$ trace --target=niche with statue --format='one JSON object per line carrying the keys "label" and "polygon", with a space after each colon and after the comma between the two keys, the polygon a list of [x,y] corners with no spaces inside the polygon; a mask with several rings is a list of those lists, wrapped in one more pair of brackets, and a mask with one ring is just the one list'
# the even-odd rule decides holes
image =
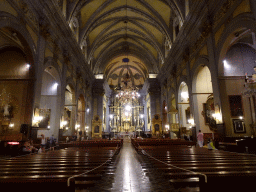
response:
{"label": "niche with statue", "polygon": [[101,135],[102,131],[102,121],[99,117],[98,115],[95,115],[92,121],[92,137],[95,138],[102,138],[102,133]]}
{"label": "niche with statue", "polygon": [[156,114],[152,120],[152,135],[158,135],[162,134],[162,121],[159,114]]}

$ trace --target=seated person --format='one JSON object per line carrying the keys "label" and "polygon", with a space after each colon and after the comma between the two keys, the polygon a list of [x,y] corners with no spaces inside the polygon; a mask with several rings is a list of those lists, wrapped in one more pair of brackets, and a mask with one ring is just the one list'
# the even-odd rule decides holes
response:
{"label": "seated person", "polygon": [[72,138],[73,141],[76,141],[77,140],[77,136],[75,132]]}
{"label": "seated person", "polygon": [[30,142],[29,141],[25,141],[25,142],[22,147],[22,152],[26,154],[30,154],[32,151],[30,146]]}
{"label": "seated person", "polygon": [[52,135],[49,140],[50,146],[50,150],[54,150],[54,148],[56,145],[56,138],[55,140],[54,135]]}
{"label": "seated person", "polygon": [[215,145],[214,147],[213,142],[211,138],[209,138],[207,142],[207,146],[206,144],[204,147],[209,149],[210,150],[216,150]]}
{"label": "seated person", "polygon": [[30,148],[32,153],[34,153],[38,152],[38,149],[37,148],[33,146],[33,140],[31,140],[30,143]]}

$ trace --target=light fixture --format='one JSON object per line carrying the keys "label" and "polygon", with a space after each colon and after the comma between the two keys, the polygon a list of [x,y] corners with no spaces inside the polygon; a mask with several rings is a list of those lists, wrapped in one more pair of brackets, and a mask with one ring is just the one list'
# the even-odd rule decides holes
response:
{"label": "light fixture", "polygon": [[193,127],[194,123],[194,118],[193,120],[192,118],[188,120],[189,124],[191,124]]}
{"label": "light fixture", "polygon": [[237,114],[238,117],[239,115],[239,119],[243,119],[243,112],[241,108],[239,108]]}
{"label": "light fixture", "polygon": [[231,67],[229,63],[228,64],[227,60],[223,60],[224,68],[229,69]]}
{"label": "light fixture", "polygon": [[77,130],[80,126],[80,124],[76,124],[75,126],[75,130]]}
{"label": "light fixture", "polygon": [[111,119],[113,119],[113,115],[111,113],[110,118]]}
{"label": "light fixture", "polygon": [[26,64],[26,68],[29,69],[31,65],[30,64]]}
{"label": "light fixture", "polygon": [[10,123],[9,126],[11,128],[15,127],[14,126],[14,123]]}
{"label": "light fixture", "polygon": [[34,116],[33,119],[33,124],[37,124],[41,122],[43,120],[43,116]]}
{"label": "light fixture", "polygon": [[141,113],[140,118],[143,118],[145,116],[142,114]]}
{"label": "light fixture", "polygon": [[53,88],[56,89],[57,89],[58,85],[57,81],[55,84],[54,82]]}
{"label": "light fixture", "polygon": [[131,106],[130,105],[126,105],[125,108],[125,110],[130,111],[131,110]]}
{"label": "light fixture", "polygon": [[188,93],[189,92],[181,92],[181,96],[185,99],[188,99],[189,98]]}
{"label": "light fixture", "polygon": [[88,105],[87,104],[87,109],[86,110],[88,114],[90,110],[90,109]]}
{"label": "light fixture", "polygon": [[50,129],[50,126],[47,126],[48,129]]}
{"label": "light fixture", "polygon": [[62,129],[69,123],[66,121],[62,121],[60,124],[60,128]]}

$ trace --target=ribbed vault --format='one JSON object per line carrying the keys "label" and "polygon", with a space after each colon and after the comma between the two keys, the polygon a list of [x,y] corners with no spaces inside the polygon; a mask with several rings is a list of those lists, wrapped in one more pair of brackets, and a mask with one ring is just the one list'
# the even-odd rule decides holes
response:
{"label": "ribbed vault", "polygon": [[[185,0],[103,0],[67,0],[67,20],[70,26],[73,25],[73,29],[76,30],[77,39],[81,47],[85,46],[84,52],[94,74],[104,74],[105,77],[109,78],[115,74],[120,75],[122,65],[120,61],[125,55],[133,58],[138,63],[143,63],[143,69],[137,64],[133,62],[128,63],[130,70],[136,70],[135,74],[139,74],[145,80],[149,73],[157,74],[165,57],[165,52],[164,47],[168,41],[168,45],[172,44],[173,35],[171,29],[171,19],[176,18],[182,23],[184,19],[185,11]],[[114,65],[112,69],[108,69],[116,59],[119,60],[120,67]],[[113,70],[117,70],[115,73]]]}

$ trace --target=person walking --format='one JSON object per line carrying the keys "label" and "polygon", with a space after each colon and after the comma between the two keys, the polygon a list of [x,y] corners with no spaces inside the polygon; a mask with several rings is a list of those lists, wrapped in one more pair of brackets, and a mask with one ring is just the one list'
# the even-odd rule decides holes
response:
{"label": "person walking", "polygon": [[53,134],[50,138],[50,150],[54,150],[55,144],[55,139]]}
{"label": "person walking", "polygon": [[44,135],[45,134],[41,134],[41,146],[42,152],[45,152],[46,140],[46,139]]}
{"label": "person walking", "polygon": [[200,129],[198,135],[197,133],[197,138],[199,147],[203,147],[204,140],[203,136],[203,132],[202,134]]}

